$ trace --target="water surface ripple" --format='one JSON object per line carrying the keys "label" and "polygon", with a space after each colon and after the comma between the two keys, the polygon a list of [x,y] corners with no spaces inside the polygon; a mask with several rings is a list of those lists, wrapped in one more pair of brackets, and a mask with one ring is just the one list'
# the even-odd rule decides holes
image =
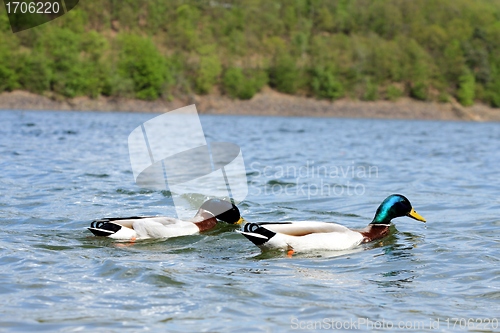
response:
{"label": "water surface ripple", "polygon": [[[134,128],[155,115],[114,113],[1,111],[0,135],[0,217],[2,222],[0,249],[0,331],[92,331],[233,332],[238,330],[271,332],[331,330],[335,322],[360,330],[372,331],[382,323],[394,325],[392,331],[420,331],[446,332],[454,330],[499,331],[500,309],[500,123],[485,123],[224,116],[201,116],[201,121],[208,141],[229,141],[241,146],[247,170],[249,195],[240,208],[248,221],[318,220],[339,222],[353,228],[361,228],[370,221],[378,204],[391,193],[405,194],[428,221],[427,226],[407,218],[396,219],[392,236],[350,251],[299,254],[290,259],[282,253],[263,253],[225,224],[205,234],[166,240],[147,240],[130,246],[94,237],[85,229],[91,220],[102,217],[153,214],[174,215],[170,193],[140,189],[134,184],[128,157],[127,136]],[[453,323],[452,318],[477,321]]]}

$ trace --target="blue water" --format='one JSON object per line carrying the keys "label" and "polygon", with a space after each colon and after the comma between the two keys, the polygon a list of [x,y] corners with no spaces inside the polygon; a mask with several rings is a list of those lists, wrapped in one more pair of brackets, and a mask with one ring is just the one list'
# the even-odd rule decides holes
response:
{"label": "blue water", "polygon": [[391,236],[351,251],[300,253],[289,258],[282,252],[262,252],[226,224],[202,235],[163,240],[151,240],[128,244],[95,237],[85,229],[93,219],[108,216],[175,214],[169,192],[140,189],[135,185],[128,156],[127,137],[133,129],[156,115],[120,113],[0,111],[0,270],[0,332],[51,331],[133,332],[148,331],[175,332],[218,332],[253,331],[272,332],[333,330],[337,328],[371,331],[500,331],[500,123],[492,123],[224,116],[200,116],[207,141],[229,141],[241,146],[248,178],[249,196],[239,207],[248,221],[316,220],[337,222],[353,228],[362,228],[370,221],[379,203],[391,193],[403,193],[429,222],[425,224],[406,218],[397,219]]}

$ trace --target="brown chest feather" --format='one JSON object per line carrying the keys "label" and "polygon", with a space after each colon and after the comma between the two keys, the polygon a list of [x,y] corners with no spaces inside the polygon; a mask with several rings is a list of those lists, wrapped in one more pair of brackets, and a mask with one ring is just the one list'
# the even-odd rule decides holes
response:
{"label": "brown chest feather", "polygon": [[381,225],[369,225],[364,229],[359,231],[363,236],[364,238],[362,242],[365,243],[370,242],[374,240],[380,239],[388,235],[390,231],[389,226]]}
{"label": "brown chest feather", "polygon": [[192,219],[193,223],[199,228],[200,232],[206,231],[211,229],[215,227],[217,223],[217,219],[211,213],[204,211],[199,211],[197,215]]}
{"label": "brown chest feather", "polygon": [[209,218],[200,222],[195,222],[196,226],[197,225],[201,232],[209,230],[215,227],[217,223],[217,221],[215,217],[211,217],[213,218]]}

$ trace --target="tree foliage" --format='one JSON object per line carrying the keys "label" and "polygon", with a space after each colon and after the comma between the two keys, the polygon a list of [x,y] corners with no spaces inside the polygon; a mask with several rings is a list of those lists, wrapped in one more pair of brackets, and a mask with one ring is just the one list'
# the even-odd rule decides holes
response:
{"label": "tree foliage", "polygon": [[162,93],[164,84],[171,82],[171,75],[168,70],[166,59],[160,53],[153,42],[148,38],[130,34],[123,34],[118,37],[119,50],[118,66],[118,72],[120,77],[133,83],[133,89],[135,96],[140,99],[153,100],[158,98]]}
{"label": "tree foliage", "polygon": [[224,74],[222,84],[225,92],[230,96],[234,98],[245,99],[251,99],[267,82],[267,76],[265,72],[260,70],[252,69],[245,71],[239,67],[230,67]]}
{"label": "tree foliage", "polygon": [[206,1],[190,0],[90,0],[82,2],[65,16],[39,27],[15,34],[10,33],[4,8],[0,6],[0,90],[24,89],[38,93],[48,92],[65,97],[111,95],[145,99],[168,98],[173,94],[206,94],[220,91],[234,98],[249,99],[266,84],[281,92],[334,100],[345,96],[366,100],[388,99],[393,100],[405,95],[416,99],[445,101],[452,96],[464,105],[471,105],[476,99],[500,107],[500,3],[496,0],[442,0],[438,1],[418,0],[407,1],[393,0],[368,1],[364,0],[241,0]]}

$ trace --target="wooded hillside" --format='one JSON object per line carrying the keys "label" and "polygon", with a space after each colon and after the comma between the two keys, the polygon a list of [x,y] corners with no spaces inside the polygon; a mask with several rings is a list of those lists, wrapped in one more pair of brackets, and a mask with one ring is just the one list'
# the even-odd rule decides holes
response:
{"label": "wooded hillside", "polygon": [[151,100],[191,94],[221,93],[240,99],[249,99],[265,85],[282,92],[333,100],[343,97],[365,100],[396,99],[405,95],[420,100],[432,100],[446,102],[453,96],[463,105],[470,105],[479,100],[500,108],[500,0],[471,1],[467,0],[263,0],[214,1],[182,0],[81,0],[77,7],[62,17],[36,28],[12,34],[4,6],[0,11],[0,92],[21,89],[57,98],[80,96],[123,96]]}

